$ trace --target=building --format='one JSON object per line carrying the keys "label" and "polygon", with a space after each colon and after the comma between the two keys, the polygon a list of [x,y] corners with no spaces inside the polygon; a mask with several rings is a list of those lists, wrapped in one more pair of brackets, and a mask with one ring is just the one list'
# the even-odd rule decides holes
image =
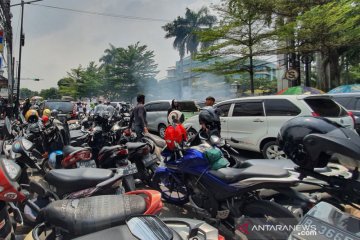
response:
{"label": "building", "polygon": [[[159,88],[161,93],[158,98],[169,99],[173,98],[180,99],[204,100],[206,96],[213,95],[217,100],[227,99],[238,95],[231,92],[231,84],[234,80],[240,83],[244,80],[249,78],[248,73],[235,74],[227,77],[210,73],[193,71],[195,70],[193,69],[204,68],[214,63],[214,60],[204,61],[206,62],[194,61],[188,56],[181,61],[177,61],[175,66],[168,69],[166,78],[159,81]],[[262,79],[266,81],[277,81],[279,73],[279,67],[275,64],[271,62],[259,59],[254,60],[255,70],[254,79]]]}

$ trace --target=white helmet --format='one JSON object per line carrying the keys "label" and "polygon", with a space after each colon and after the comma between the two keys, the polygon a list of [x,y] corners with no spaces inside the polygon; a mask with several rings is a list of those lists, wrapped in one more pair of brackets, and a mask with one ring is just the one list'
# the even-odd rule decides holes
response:
{"label": "white helmet", "polygon": [[177,123],[183,123],[185,121],[185,117],[183,113],[177,110],[173,110],[173,112],[172,110],[168,116],[168,121],[170,125],[173,125]]}

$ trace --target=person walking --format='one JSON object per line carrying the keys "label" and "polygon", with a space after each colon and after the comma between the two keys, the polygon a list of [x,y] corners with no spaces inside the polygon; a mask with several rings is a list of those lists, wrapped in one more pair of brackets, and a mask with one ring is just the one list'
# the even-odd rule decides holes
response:
{"label": "person walking", "polygon": [[145,96],[141,94],[137,96],[137,105],[133,110],[131,114],[130,119],[129,128],[131,129],[133,124],[135,124],[133,128],[136,134],[136,141],[140,141],[144,134],[144,133],[148,133],[146,115],[146,110],[144,107],[145,100]]}

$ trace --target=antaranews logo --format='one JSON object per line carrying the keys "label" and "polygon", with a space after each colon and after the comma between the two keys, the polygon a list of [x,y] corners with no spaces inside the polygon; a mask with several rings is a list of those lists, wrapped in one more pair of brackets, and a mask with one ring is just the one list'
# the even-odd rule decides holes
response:
{"label": "antaranews logo", "polygon": [[284,233],[284,237],[292,232],[295,233],[300,236],[316,236],[317,232],[316,225],[296,225],[282,224],[282,223],[286,223],[286,221],[280,221],[281,223],[264,223],[264,219],[261,219],[261,221],[256,220],[252,219],[253,220],[247,220],[240,224],[236,227],[236,231],[237,231],[246,236],[255,234],[257,235],[261,235],[267,233],[280,233],[280,232]]}

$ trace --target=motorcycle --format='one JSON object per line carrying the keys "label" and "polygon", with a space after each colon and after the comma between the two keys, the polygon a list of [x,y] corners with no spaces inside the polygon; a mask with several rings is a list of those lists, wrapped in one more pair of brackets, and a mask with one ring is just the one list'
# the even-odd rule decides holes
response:
{"label": "motorcycle", "polygon": [[[158,217],[149,215],[142,215],[138,216],[133,216],[126,219],[126,224],[110,228],[78,237],[74,238],[74,240],[92,240],[104,238],[110,240],[114,239],[115,240],[121,239],[132,240],[138,239],[145,240],[156,240],[160,239],[169,240],[201,239],[216,240],[224,240],[225,238],[219,234],[217,229],[202,221],[191,219],[174,218],[160,219]],[[36,240],[40,239],[40,235],[44,230],[39,226],[38,226],[33,229],[32,237]],[[45,239],[51,239],[50,237]]]}
{"label": "motorcycle", "polygon": [[[308,212],[300,221],[298,225],[290,235],[289,240],[301,239],[301,240],[324,239],[360,239],[360,220],[359,216],[360,188],[359,173],[360,137],[351,131],[343,128],[339,128],[326,134],[310,134],[305,137],[303,146],[316,157],[310,157],[305,161],[301,162],[296,162],[299,166],[295,169],[299,174],[299,180],[303,181],[309,184],[305,179],[311,177],[320,181],[322,183],[310,183],[321,188],[329,195],[323,199]],[[327,176],[321,173],[315,171],[316,168],[328,164],[329,158],[322,158],[322,161],[317,161],[316,156],[320,156],[325,153],[331,156],[336,156],[340,163],[352,171],[352,175],[349,179],[341,176]]]}
{"label": "motorcycle", "polygon": [[[45,207],[41,209],[28,197],[29,193],[18,184],[17,180],[21,174],[21,167],[11,160],[2,159],[0,162],[0,184],[1,188],[0,197],[0,212],[2,216],[2,222],[3,226],[0,230],[0,235],[6,239],[13,234],[13,225],[7,211],[7,205],[11,208],[17,221],[22,224],[23,222],[22,215],[19,209],[13,203],[18,203],[25,204],[37,213],[37,221],[41,222],[45,222],[51,225],[62,229],[73,230],[82,232],[86,234],[91,232],[109,227],[113,224],[121,224],[126,217],[138,214],[156,214],[162,209],[162,205],[160,193],[152,190],[141,190],[127,193],[126,195],[103,195],[77,199],[57,200],[50,203]],[[107,185],[112,183],[114,179],[102,182],[97,186],[98,190]],[[91,223],[87,220],[93,219]],[[38,193],[42,191],[40,187]],[[64,232],[65,236],[69,232]],[[62,170],[66,172],[71,170]],[[43,194],[49,194],[44,191]],[[78,183],[82,183],[81,179]],[[91,180],[96,180],[95,177]]]}
{"label": "motorcycle", "polygon": [[[161,192],[163,198],[167,201],[178,205],[182,205],[189,202],[193,209],[201,216],[216,224],[222,224],[233,233],[233,237],[237,239],[243,239],[243,235],[237,231],[246,217],[258,218],[264,225],[269,224],[280,225],[285,224],[282,219],[286,219],[287,223],[296,224],[297,220],[289,210],[274,202],[261,199],[257,192],[262,189],[271,189],[288,194],[294,193],[288,189],[296,184],[297,179],[284,169],[271,167],[253,166],[245,168],[233,168],[227,167],[216,170],[210,170],[209,161],[203,154],[209,149],[207,144],[201,144],[197,146],[188,146],[181,148],[178,144],[173,152],[166,149],[162,152],[164,158],[164,166],[159,166],[155,172],[152,181],[152,186]],[[256,232],[252,232],[250,238],[263,239],[275,239],[287,237],[290,231],[277,232],[279,231],[271,231],[262,235]]]}

